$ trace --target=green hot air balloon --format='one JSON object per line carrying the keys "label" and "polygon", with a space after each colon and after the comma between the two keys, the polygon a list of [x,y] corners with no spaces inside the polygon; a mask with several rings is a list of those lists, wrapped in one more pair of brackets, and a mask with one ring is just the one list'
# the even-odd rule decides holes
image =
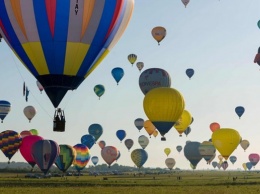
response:
{"label": "green hot air balloon", "polygon": [[59,145],[60,149],[60,152],[55,162],[55,165],[61,170],[64,174],[67,170],[72,164],[76,157],[77,153],[75,149],[72,146],[68,145]]}
{"label": "green hot air balloon", "polygon": [[99,84],[100,85],[96,85],[94,88],[94,90],[95,94],[99,97],[100,100],[100,97],[104,94],[105,90],[105,87],[103,85]]}

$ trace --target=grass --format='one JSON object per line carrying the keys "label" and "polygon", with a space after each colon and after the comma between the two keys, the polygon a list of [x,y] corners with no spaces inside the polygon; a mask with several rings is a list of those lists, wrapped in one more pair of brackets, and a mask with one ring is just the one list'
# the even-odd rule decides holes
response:
{"label": "grass", "polygon": [[[127,175],[94,176],[68,177],[66,179],[58,177],[53,177],[49,179],[30,179],[24,178],[24,174],[12,174],[0,174],[0,194],[21,194],[25,193],[28,194],[32,193],[43,194],[75,193],[79,194],[90,193],[99,193],[103,194],[110,193],[138,194],[139,193],[145,194],[162,193],[175,193],[182,194],[180,193],[211,194],[246,194],[260,193],[260,175],[256,172],[242,172],[220,171],[188,171],[186,172],[176,173],[165,175],[143,175],[139,176]],[[181,176],[181,180],[177,180],[177,176]],[[233,177],[238,177],[234,182]],[[103,179],[107,177],[107,181]]]}

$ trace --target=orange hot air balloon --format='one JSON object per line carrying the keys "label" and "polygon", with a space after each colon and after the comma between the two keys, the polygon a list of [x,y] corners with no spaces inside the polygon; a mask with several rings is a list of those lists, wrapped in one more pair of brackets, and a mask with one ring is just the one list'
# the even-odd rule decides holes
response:
{"label": "orange hot air balloon", "polygon": [[215,122],[214,122],[210,124],[210,128],[212,132],[216,131],[216,130],[220,129],[220,127],[219,123]]}
{"label": "orange hot air balloon", "polygon": [[144,127],[146,131],[149,135],[151,138],[151,136],[154,132],[155,130],[156,132],[156,129],[152,122],[150,120],[146,120],[143,125],[143,127]]}
{"label": "orange hot air balloon", "polygon": [[153,28],[151,33],[152,33],[153,38],[158,42],[158,45],[160,45],[160,42],[165,38],[166,34],[166,29],[164,27],[158,26]]}

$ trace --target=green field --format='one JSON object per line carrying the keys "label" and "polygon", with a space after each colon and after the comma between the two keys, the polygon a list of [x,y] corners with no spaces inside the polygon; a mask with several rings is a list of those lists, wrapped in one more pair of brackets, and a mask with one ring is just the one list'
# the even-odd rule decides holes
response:
{"label": "green field", "polygon": [[[38,194],[42,193],[46,194],[71,193],[79,194],[84,193],[101,193],[99,194],[108,193],[133,193],[135,194],[140,193],[144,194],[157,193],[177,193],[212,194],[224,194],[233,193],[240,194],[238,193],[249,194],[260,193],[260,173],[254,172],[219,171],[189,171],[183,172],[169,174],[143,175],[110,175],[105,176],[101,175],[97,176],[92,176],[86,175],[78,177],[73,176],[65,177],[53,177],[46,179],[40,179],[24,178],[24,174],[14,174],[0,173],[0,194],[14,194],[18,193],[31,194]],[[177,180],[179,176],[182,180]],[[236,181],[232,178],[236,176]]]}

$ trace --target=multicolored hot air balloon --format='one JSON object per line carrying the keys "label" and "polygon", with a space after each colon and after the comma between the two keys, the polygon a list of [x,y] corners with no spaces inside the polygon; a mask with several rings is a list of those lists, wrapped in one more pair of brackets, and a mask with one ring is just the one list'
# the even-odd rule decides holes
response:
{"label": "multicolored hot air balloon", "polygon": [[149,143],[149,137],[148,139],[145,135],[141,135],[140,137],[139,135],[138,141],[139,145],[144,149],[146,148]]}
{"label": "multicolored hot air balloon", "polygon": [[[164,87],[160,87],[152,90],[147,93],[144,98],[143,102],[143,106],[145,113],[149,119],[154,125],[160,133],[162,137],[161,140],[164,141],[167,139],[164,136],[180,118],[184,110],[185,104],[184,100],[180,92],[179,93],[176,89]],[[189,125],[191,122],[191,120],[189,120]],[[183,130],[184,131],[187,127]]]}
{"label": "multicolored hot air balloon", "polygon": [[19,151],[20,149],[20,152],[23,157],[32,167],[32,168],[34,167],[36,163],[34,159],[31,154],[31,149],[33,145],[37,142],[41,140],[42,140],[44,139],[40,136],[36,135],[29,135],[31,136],[27,136],[23,138],[22,137],[22,142]]}
{"label": "multicolored hot air balloon", "polygon": [[127,139],[124,141],[126,148],[127,146],[127,148],[129,152],[132,147],[134,143],[135,142],[131,139]]}
{"label": "multicolored hot air balloon", "polygon": [[20,136],[23,138],[30,135],[34,135],[30,132],[31,131],[25,130],[21,132],[20,131]]}
{"label": "multicolored hot air balloon", "polygon": [[96,123],[92,124],[91,124],[88,129],[89,134],[93,136],[94,136],[95,140],[95,142],[98,140],[103,133],[103,129],[101,125]]}
{"label": "multicolored hot air balloon", "polygon": [[152,122],[150,120],[146,120],[143,125],[144,128],[150,137],[151,139],[151,135],[155,132],[153,131],[156,131],[156,129]]}
{"label": "multicolored hot air balloon", "polygon": [[259,161],[260,157],[259,154],[255,153],[251,153],[248,157],[250,162],[253,166],[257,166],[256,165]]}
{"label": "multicolored hot air balloon", "polygon": [[193,141],[189,142],[189,143],[185,145],[184,150],[184,154],[187,159],[188,160],[189,160],[191,164],[192,164],[194,168],[192,169],[196,169],[197,164],[199,163],[202,158],[202,156],[199,151],[199,147],[201,143],[197,142],[194,142]]}
{"label": "multicolored hot air balloon", "polygon": [[170,148],[166,148],[165,147],[164,152],[167,156],[167,158],[170,153],[171,153],[171,149]]}
{"label": "multicolored hot air balloon", "polygon": [[57,158],[55,162],[55,164],[59,169],[60,170],[61,170],[64,174],[67,170],[72,164],[76,157],[77,153],[75,149],[71,146],[70,145],[62,144],[63,145],[59,145],[60,153],[59,153]]}
{"label": "multicolored hot air balloon", "polygon": [[38,141],[32,145],[31,150],[31,154],[34,160],[42,172],[46,175],[48,171],[55,161],[58,156],[60,152],[60,149],[57,143],[51,140],[40,140]]}
{"label": "multicolored hot air balloon", "polygon": [[12,3],[5,1],[0,2],[1,11],[0,14],[0,32],[5,40],[26,67],[42,85],[55,108],[57,108],[67,91],[76,89],[94,70],[111,50],[122,35],[128,24],[132,14],[134,5],[134,0],[122,0],[96,1],[93,3],[86,1],[74,1],[70,0],[64,1],[52,1],[39,0],[35,1],[13,1]]}
{"label": "multicolored hot air balloon", "polygon": [[149,68],[151,69],[146,69],[146,70],[142,72],[139,78],[139,86],[144,95],[145,95],[151,90],[155,88],[162,87],[171,87],[171,78],[167,71],[163,70],[165,69],[155,68]]}
{"label": "multicolored hot air balloon", "polygon": [[87,134],[85,136],[84,134],[81,138],[81,143],[86,146],[90,149],[92,148],[92,147],[95,143],[95,137],[93,135]]}
{"label": "multicolored hot air balloon", "polygon": [[78,173],[83,169],[84,169],[86,165],[87,165],[89,161],[91,156],[90,153],[90,149],[86,146],[82,144],[77,144],[72,147],[76,150],[76,157],[74,161],[73,160],[73,165],[78,172]]}
{"label": "multicolored hot air balloon", "polygon": [[142,68],[143,70],[144,64],[143,62],[142,62],[137,62],[136,66],[141,73]]}
{"label": "multicolored hot air balloon", "polygon": [[210,124],[210,130],[213,132],[219,129],[220,129],[220,127],[219,123],[215,122],[214,122]]}
{"label": "multicolored hot air balloon", "polygon": [[142,129],[144,125],[144,120],[142,118],[139,118],[135,119],[134,123],[136,128],[139,130],[139,133],[141,129]]}
{"label": "multicolored hot air balloon", "polygon": [[30,123],[32,119],[34,116],[35,116],[37,111],[36,110],[33,106],[26,106],[23,111],[25,116],[26,116],[29,121]]}
{"label": "multicolored hot air balloon", "polygon": [[94,157],[91,157],[91,160],[94,165],[95,166],[96,166],[99,160],[100,159],[96,156],[92,156]]}
{"label": "multicolored hot air balloon", "polygon": [[9,102],[4,100],[0,100],[0,117],[2,124],[3,122],[3,121],[7,115],[11,110],[11,103]]}
{"label": "multicolored hot air balloon", "polygon": [[177,131],[178,132],[180,137],[181,137],[183,132],[187,129],[190,124],[191,124],[192,118],[191,114],[186,110],[183,110],[182,114],[181,115],[177,121],[175,122],[174,127]]}
{"label": "multicolored hot air balloon", "polygon": [[165,28],[161,26],[156,26],[158,27],[154,27],[151,32],[151,33],[153,37],[158,43],[159,46],[160,44],[160,42],[165,38],[166,34],[166,30]]}
{"label": "multicolored hot air balloon", "polygon": [[193,71],[195,70],[190,68],[186,70],[186,74],[189,78],[190,80],[191,78],[194,74],[195,71]]}
{"label": "multicolored hot air balloon", "polygon": [[133,150],[131,154],[131,158],[135,165],[140,169],[144,164],[147,160],[148,159],[148,155],[146,151],[143,149],[137,149]]}
{"label": "multicolored hot air balloon", "polygon": [[215,147],[223,157],[227,160],[234,150],[236,149],[240,142],[241,137],[239,133],[239,132],[234,129],[228,128],[220,128],[212,133],[212,142]]}
{"label": "multicolored hot air balloon", "polygon": [[137,55],[135,54],[129,54],[128,57],[128,61],[133,65],[137,59]]}
{"label": "multicolored hot air balloon", "polygon": [[240,146],[244,149],[244,151],[248,148],[250,144],[248,140],[243,140],[240,142]]}
{"label": "multicolored hot air balloon", "polygon": [[16,132],[11,130],[7,130],[0,133],[0,148],[1,150],[8,159],[9,160],[8,163],[10,163],[10,161],[14,154],[17,152],[21,145],[22,141],[22,140],[21,136]]}
{"label": "multicolored hot air balloon", "polygon": [[212,142],[208,141],[204,141],[200,144],[199,148],[199,152],[202,157],[206,160],[207,164],[211,164],[210,163],[211,158],[215,155],[216,149],[213,144]]}
{"label": "multicolored hot air balloon", "polygon": [[175,166],[176,162],[174,158],[167,158],[165,161],[165,163],[168,169],[173,170],[171,169]]}
{"label": "multicolored hot air balloon", "polygon": [[123,130],[121,129],[117,131],[116,134],[116,135],[120,141],[121,143],[122,141],[126,136],[126,132]]}
{"label": "multicolored hot air balloon", "polygon": [[117,83],[117,86],[118,84],[124,75],[124,70],[122,68],[118,67],[114,68],[113,68],[111,72],[111,73],[113,77]]}
{"label": "multicolored hot air balloon", "polygon": [[235,111],[239,118],[241,118],[241,117],[244,113],[245,111],[244,107],[241,106],[237,106],[235,109]]}
{"label": "multicolored hot air balloon", "polygon": [[105,92],[105,87],[103,85],[99,84],[95,86],[94,89],[95,94],[99,97],[99,100],[100,98]]}
{"label": "multicolored hot air balloon", "polygon": [[101,155],[104,160],[108,165],[110,167],[113,162],[118,159],[119,155],[119,152],[117,148],[113,146],[108,146],[104,147],[101,151]]}

